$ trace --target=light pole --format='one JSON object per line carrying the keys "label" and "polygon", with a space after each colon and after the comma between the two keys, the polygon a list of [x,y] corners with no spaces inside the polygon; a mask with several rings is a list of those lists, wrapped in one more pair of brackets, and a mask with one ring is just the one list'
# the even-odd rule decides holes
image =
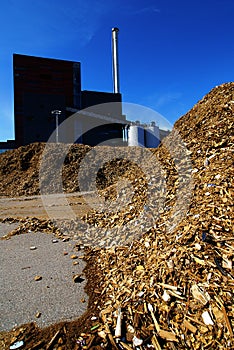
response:
{"label": "light pole", "polygon": [[62,112],[59,110],[54,110],[51,112],[53,116],[54,115],[55,115],[56,123],[56,143],[60,142],[59,141],[59,137],[58,126],[58,120],[59,114],[60,116]]}

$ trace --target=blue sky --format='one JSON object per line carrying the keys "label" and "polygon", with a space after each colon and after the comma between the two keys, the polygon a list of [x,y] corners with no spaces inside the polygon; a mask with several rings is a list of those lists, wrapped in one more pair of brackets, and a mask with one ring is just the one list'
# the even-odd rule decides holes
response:
{"label": "blue sky", "polygon": [[0,140],[14,139],[13,110],[13,85],[12,54],[15,53],[76,61],[81,61],[82,79],[82,89],[112,92],[111,52],[111,27],[119,27],[119,44],[120,86],[124,102],[137,103],[153,109],[162,115],[172,124],[216,85],[234,80],[234,31],[233,27],[234,9],[234,0],[226,0],[111,0],[2,0],[0,7],[0,45],[1,49],[0,62],[0,74],[1,78],[0,91]]}

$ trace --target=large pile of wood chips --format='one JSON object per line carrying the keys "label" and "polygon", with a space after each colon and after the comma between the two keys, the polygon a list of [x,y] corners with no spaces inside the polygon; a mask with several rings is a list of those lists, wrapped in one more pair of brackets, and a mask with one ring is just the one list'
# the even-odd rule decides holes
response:
{"label": "large pile of wood chips", "polygon": [[[53,349],[99,349],[103,348],[130,349],[234,349],[234,277],[233,192],[234,110],[234,82],[216,87],[175,123],[173,131],[157,149],[151,151],[152,157],[145,169],[128,159],[139,159],[138,155],[145,157],[141,150],[132,148],[124,151],[130,156],[125,159],[118,158],[106,163],[98,173],[96,181],[99,195],[111,204],[109,212],[92,208],[82,219],[89,233],[85,239],[78,222],[72,222],[61,224],[51,230],[62,237],[64,226],[68,234],[87,246],[85,257],[87,262],[86,275],[88,279],[87,290],[90,296],[89,306],[93,314],[86,314],[86,325],[80,326],[73,332],[66,333],[61,326],[57,332],[57,338],[53,340]],[[45,145],[30,145],[25,154],[31,150],[32,154],[25,169],[15,169],[15,153],[19,159],[20,149],[0,156],[3,161],[0,173],[2,194],[9,195],[39,193],[38,184],[38,161]],[[73,145],[68,153],[63,169],[65,190],[71,192],[79,189],[74,176],[74,170],[90,149],[88,146]],[[5,186],[4,179],[10,168],[13,174],[20,171],[27,175],[28,187],[19,189],[16,180]],[[36,229],[40,228],[40,220],[26,219],[15,233],[23,233],[34,220]],[[49,339],[43,337],[38,329],[36,341],[40,342],[41,349],[47,349]],[[115,201],[119,198],[124,202],[127,196],[131,199],[126,205],[115,211]],[[127,180],[127,185],[118,192],[117,183],[120,177]],[[32,343],[24,349],[35,348]],[[103,148],[100,152],[106,153],[109,149]],[[45,229],[49,230],[49,226],[44,221]],[[35,155],[39,158],[33,163]]]}

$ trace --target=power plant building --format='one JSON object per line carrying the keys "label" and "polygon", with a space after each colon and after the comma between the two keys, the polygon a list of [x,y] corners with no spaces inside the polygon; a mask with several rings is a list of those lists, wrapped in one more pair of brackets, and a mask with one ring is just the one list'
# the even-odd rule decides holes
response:
{"label": "power plant building", "polygon": [[154,148],[158,146],[161,139],[169,133],[160,129],[153,121],[148,125],[142,125],[138,122],[127,121],[126,116],[122,114],[122,96],[120,92],[118,53],[118,28],[112,28],[112,44],[113,92],[106,92],[82,90],[81,83],[81,66],[80,62],[69,61],[57,59],[37,57],[18,54],[13,54],[14,103],[15,140],[9,140],[5,142],[0,142],[0,149],[4,151],[36,142],[48,142],[81,143],[93,146],[100,144],[137,146]]}
{"label": "power plant building", "polygon": [[[81,81],[80,62],[76,62],[14,54],[13,59],[14,85],[14,109],[15,135],[16,147],[35,142],[47,142],[55,127],[55,117],[50,113],[54,110],[60,110],[59,121],[59,125],[74,112],[96,105],[113,102],[119,102],[117,105],[121,106],[121,93],[112,93],[81,90]],[[96,139],[86,137],[87,144],[96,145],[100,140],[100,135],[96,134]],[[118,138],[122,138],[122,126],[118,124],[114,126],[115,133]],[[71,135],[63,133],[60,137],[60,142],[65,142],[70,139]],[[123,119],[121,107],[112,118]],[[113,126],[111,122],[105,131],[105,138],[108,139],[108,129],[113,132]],[[86,118],[86,122],[90,122],[90,118]],[[68,130],[68,134],[75,131]]]}

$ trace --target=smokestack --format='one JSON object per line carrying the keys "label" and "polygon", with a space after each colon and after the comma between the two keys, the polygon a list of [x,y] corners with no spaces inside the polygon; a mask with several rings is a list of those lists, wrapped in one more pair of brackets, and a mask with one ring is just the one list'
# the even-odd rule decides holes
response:
{"label": "smokestack", "polygon": [[113,77],[114,93],[120,93],[119,80],[119,72],[118,53],[118,35],[119,29],[115,27],[116,28],[112,28],[112,55],[113,73]]}

